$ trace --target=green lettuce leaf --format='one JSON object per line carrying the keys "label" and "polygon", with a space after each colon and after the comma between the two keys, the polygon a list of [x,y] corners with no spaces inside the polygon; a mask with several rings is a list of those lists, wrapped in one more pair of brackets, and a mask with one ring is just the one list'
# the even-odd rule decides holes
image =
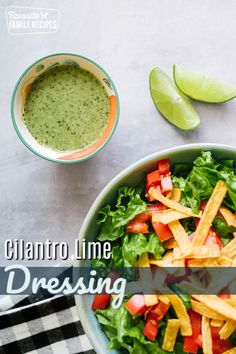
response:
{"label": "green lettuce leaf", "polygon": [[[236,212],[236,177],[235,170],[233,167],[233,160],[227,160],[218,162],[213,158],[211,152],[205,151],[194,161],[194,165],[191,171],[185,178],[180,174],[173,177],[174,186],[181,189],[182,193],[181,203],[192,208],[194,212],[198,212],[201,202],[209,198],[218,180],[225,180],[228,190],[224,203],[232,210]],[[190,166],[187,163],[186,166]]]}
{"label": "green lettuce leaf", "polygon": [[148,253],[153,254],[156,259],[161,259],[163,254],[165,250],[162,244],[158,238],[155,233],[151,232],[147,237],[142,234],[132,234],[124,236],[123,244],[121,248],[122,250],[122,256],[124,260],[124,266],[126,267],[131,266],[135,266],[136,261],[138,256],[140,256],[144,253]]}
{"label": "green lettuce leaf", "polygon": [[115,208],[115,210],[111,210],[111,206],[107,205],[100,210],[97,223],[100,225],[100,230],[97,238],[101,241],[114,241],[123,236],[125,232],[125,227],[134,217],[142,212],[148,210],[147,205],[141,198],[134,188],[123,187],[118,190],[118,196]]}
{"label": "green lettuce leaf", "polygon": [[109,348],[112,349],[118,349],[116,350],[125,349],[127,353],[135,354],[168,354],[159,345],[157,341],[152,342],[146,339],[143,334],[143,330],[145,323],[140,316],[131,316],[127,309],[122,305],[118,310],[114,310],[110,307],[104,310],[97,310],[95,314],[105,333],[110,340]]}

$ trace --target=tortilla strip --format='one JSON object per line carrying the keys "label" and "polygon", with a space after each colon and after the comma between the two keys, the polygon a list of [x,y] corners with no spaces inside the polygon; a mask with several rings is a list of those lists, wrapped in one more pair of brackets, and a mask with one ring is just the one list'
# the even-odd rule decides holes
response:
{"label": "tortilla strip", "polygon": [[229,297],[231,298],[225,299],[225,302],[231,305],[232,306],[236,307],[236,295],[233,295],[233,294]]}
{"label": "tortilla strip", "polygon": [[220,256],[220,250],[218,245],[211,245],[210,247],[203,245],[205,246],[196,246],[188,249],[182,250],[179,248],[175,248],[173,251],[173,257],[175,261],[175,259],[192,258],[197,259],[202,258],[200,259],[211,258],[215,258]]}
{"label": "tortilla strip", "polygon": [[171,200],[172,200],[177,203],[180,202],[181,196],[181,190],[178,188],[173,188],[171,196]]}
{"label": "tortilla strip", "polygon": [[188,315],[186,308],[182,301],[180,297],[176,295],[166,295],[166,296],[170,301],[178,318],[180,321],[180,331],[183,336],[191,336],[192,334],[192,328],[189,316]]}
{"label": "tortilla strip", "polygon": [[205,259],[199,258],[200,259],[195,258],[197,259],[189,259],[188,264],[189,267],[217,267],[219,266],[215,258],[203,258]]}
{"label": "tortilla strip", "polygon": [[206,205],[205,209],[199,223],[198,227],[197,227],[193,243],[194,246],[198,246],[203,245],[208,234],[209,230],[216,215],[227,192],[227,188],[224,182],[220,180],[220,181],[217,182],[212,194]]}
{"label": "tortilla strip", "polygon": [[160,222],[166,225],[167,224],[168,224],[171,222],[185,218],[188,218],[188,215],[179,212],[171,209],[167,209],[160,213],[155,213],[155,211],[152,215],[152,221],[155,222]]}
{"label": "tortilla strip", "polygon": [[151,198],[160,202],[169,208],[178,211],[187,215],[190,216],[200,217],[201,214],[197,215],[194,214],[191,208],[186,207],[172,200],[167,198],[164,196],[153,187],[151,187],[148,192],[148,194]]}
{"label": "tortilla strip", "polygon": [[170,301],[169,300],[165,295],[160,294],[156,296],[158,297],[158,299],[162,302],[167,305],[169,305]]}
{"label": "tortilla strip", "polygon": [[226,256],[221,256],[217,258],[216,261],[217,262],[219,266],[224,267],[231,266],[232,264],[232,259]]}
{"label": "tortilla strip", "polygon": [[232,225],[232,226],[236,227],[236,220],[234,215],[230,210],[225,207],[221,206],[223,207],[220,207],[220,212],[227,223],[228,225]]}
{"label": "tortilla strip", "polygon": [[230,335],[234,332],[235,328],[236,328],[235,323],[233,323],[229,321],[227,321],[220,330],[219,332],[220,338],[221,339],[225,339],[229,338]]}
{"label": "tortilla strip", "polygon": [[178,245],[174,238],[174,237],[170,239],[165,242],[164,243],[164,247],[167,249],[172,249],[176,247],[178,247]]}
{"label": "tortilla strip", "polygon": [[213,310],[206,305],[197,301],[196,301],[192,299],[191,302],[191,308],[196,312],[202,315],[204,315],[209,318],[217,320],[225,320],[226,318],[221,314]]}
{"label": "tortilla strip", "polygon": [[203,350],[204,354],[213,354],[212,345],[212,339],[210,325],[210,321],[208,317],[202,316],[202,322],[201,329],[203,345]]}
{"label": "tortilla strip", "polygon": [[176,340],[180,325],[180,320],[176,319],[169,319],[167,322],[167,326],[165,332],[164,338],[162,346],[162,349],[166,351],[172,352],[174,349],[175,344]]}
{"label": "tortilla strip", "polygon": [[236,354],[236,347],[232,348],[222,353],[223,354]]}
{"label": "tortilla strip", "polygon": [[206,305],[211,309],[221,314],[230,321],[236,321],[236,308],[235,308],[216,295],[193,295],[194,299],[195,298],[202,303]]}
{"label": "tortilla strip", "polygon": [[235,255],[236,257],[236,238],[235,238],[229,242],[225,247],[223,247],[221,251],[222,255],[224,255],[228,257],[233,258]]}
{"label": "tortilla strip", "polygon": [[225,323],[224,322],[223,320],[218,320],[212,319],[211,322],[211,326],[216,327],[223,327],[221,326]]}
{"label": "tortilla strip", "polygon": [[[156,305],[158,303],[158,299],[156,295],[148,294],[144,294],[145,305],[147,306],[147,307]],[[139,268],[148,268],[150,267],[148,254],[146,253],[145,253],[141,255],[138,260],[138,264]],[[147,275],[146,274],[145,272],[143,275],[142,277],[142,272],[140,269],[140,276],[142,284],[146,280],[143,278]],[[148,275],[151,281],[151,269],[149,274]]]}
{"label": "tortilla strip", "polygon": [[182,251],[186,252],[187,250],[189,253],[192,246],[192,244],[186,232],[183,227],[178,220],[177,220],[168,224],[169,227],[173,235],[181,250]]}

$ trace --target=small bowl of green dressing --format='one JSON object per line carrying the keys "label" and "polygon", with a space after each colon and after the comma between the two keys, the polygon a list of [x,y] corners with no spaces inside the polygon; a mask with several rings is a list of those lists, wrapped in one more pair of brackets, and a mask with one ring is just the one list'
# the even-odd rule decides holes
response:
{"label": "small bowl of green dressing", "polygon": [[93,61],[81,55],[68,53],[58,53],[41,58],[26,69],[19,79],[14,89],[11,104],[11,115],[16,132],[24,144],[37,155],[50,161],[61,163],[75,163],[92,157],[104,147],[113,135],[119,116],[119,101],[117,92],[113,81],[103,68]]}

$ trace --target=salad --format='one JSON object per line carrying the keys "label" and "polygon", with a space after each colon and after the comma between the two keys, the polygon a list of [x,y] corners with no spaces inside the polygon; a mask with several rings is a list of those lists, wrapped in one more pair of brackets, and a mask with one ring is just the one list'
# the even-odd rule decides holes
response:
{"label": "salad", "polygon": [[[135,188],[123,187],[119,189],[115,206],[107,205],[101,209],[97,221],[100,227],[96,240],[112,242],[112,254],[110,260],[100,259],[94,260],[92,266],[101,268],[106,273],[113,267],[163,267],[167,266],[184,267],[225,267],[236,266],[236,172],[232,160],[216,161],[210,151],[203,151],[192,164],[178,164],[171,166],[168,159],[158,161],[156,170],[147,174],[144,182]],[[215,354],[236,354],[236,296],[226,291],[213,295],[191,295],[180,292],[174,286],[172,294],[158,293],[153,295],[135,294],[125,297],[124,302],[118,310],[111,306],[111,295],[99,294],[94,297],[92,307],[103,331],[110,341],[109,348],[132,354],[194,353]]]}

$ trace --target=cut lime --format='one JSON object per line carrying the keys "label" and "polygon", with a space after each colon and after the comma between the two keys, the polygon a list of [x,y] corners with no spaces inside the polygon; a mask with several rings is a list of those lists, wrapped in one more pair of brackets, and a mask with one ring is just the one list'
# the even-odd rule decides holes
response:
{"label": "cut lime", "polygon": [[150,89],[151,95],[155,105],[158,110],[166,119],[179,128],[186,130],[191,130],[198,126],[200,122],[200,119],[198,114],[186,98],[181,94],[172,81],[162,70],[158,68],[154,68],[150,74]]}
{"label": "cut lime", "polygon": [[175,64],[173,67],[173,74],[176,85],[183,93],[192,99],[209,103],[222,103],[226,101],[230,100],[236,97],[236,85],[219,81],[189,69],[180,66]]}

